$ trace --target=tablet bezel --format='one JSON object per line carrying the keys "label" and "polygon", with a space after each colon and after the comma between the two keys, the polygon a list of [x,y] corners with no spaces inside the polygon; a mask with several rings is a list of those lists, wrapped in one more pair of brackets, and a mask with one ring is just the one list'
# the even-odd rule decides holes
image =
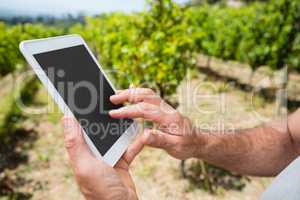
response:
{"label": "tablet bezel", "polygon": [[[20,49],[22,53],[27,61],[31,66],[44,86],[47,88],[48,92],[52,97],[57,104],[59,108],[66,116],[74,118],[76,120],[72,112],[62,98],[42,68],[34,57],[35,54],[43,53],[56,50],[72,47],[80,45],[84,45],[88,51],[93,60],[94,60],[114,91],[116,91],[113,85],[105,73],[98,61],[93,54],[86,43],[80,35],[65,35],[67,36],[62,36],[50,38],[24,41],[20,43]],[[121,136],[107,152],[105,155],[101,155],[94,144],[82,128],[83,133],[85,140],[91,151],[92,151],[96,158],[104,160],[108,165],[113,166],[117,163],[132,141],[138,132],[138,127],[135,121]]]}

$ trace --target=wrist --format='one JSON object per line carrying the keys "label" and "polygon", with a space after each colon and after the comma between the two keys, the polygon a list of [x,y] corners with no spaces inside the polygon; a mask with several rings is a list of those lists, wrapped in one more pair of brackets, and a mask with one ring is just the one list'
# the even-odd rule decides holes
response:
{"label": "wrist", "polygon": [[202,159],[206,157],[205,155],[206,155],[207,150],[207,146],[209,142],[209,134],[205,132],[198,128],[193,128],[192,136],[193,140],[193,150],[194,148],[193,157],[195,158]]}
{"label": "wrist", "polygon": [[189,118],[185,117],[184,116],[183,122],[184,132],[183,130],[185,140],[187,140],[189,152],[191,158],[201,158],[204,153],[204,149],[206,149],[208,137],[208,133],[205,132],[195,126]]}

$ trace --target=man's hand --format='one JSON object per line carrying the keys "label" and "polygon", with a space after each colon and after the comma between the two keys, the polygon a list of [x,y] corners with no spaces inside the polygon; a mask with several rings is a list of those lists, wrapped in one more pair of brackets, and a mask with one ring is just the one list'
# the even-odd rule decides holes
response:
{"label": "man's hand", "polygon": [[152,91],[148,89],[130,89],[118,92],[120,93],[111,97],[111,101],[116,104],[128,102],[132,104],[130,105],[110,112],[110,115],[115,118],[143,118],[157,123],[157,129],[147,130],[136,143],[144,144],[164,149],[172,156],[179,159],[185,159],[191,157],[197,157],[217,166],[242,174],[257,176],[271,176],[276,175],[298,156],[300,151],[300,129],[299,127],[300,109],[293,114],[289,116],[288,120],[282,120],[251,129],[237,130],[233,131],[219,130],[214,131],[197,129],[193,128],[188,119],[180,115],[180,113],[168,105],[157,95]]}
{"label": "man's hand", "polygon": [[95,158],[90,151],[84,140],[80,126],[74,119],[64,118],[63,122],[65,133],[65,145],[67,149],[71,166],[74,172],[81,191],[87,200],[112,200],[110,199],[119,200],[134,200],[138,199],[132,179],[129,173],[129,166],[137,154],[143,149],[143,143],[135,143],[130,147],[122,158],[113,169],[102,161]]}
{"label": "man's hand", "polygon": [[199,149],[199,144],[195,144],[193,136],[193,132],[191,123],[188,119],[184,117],[176,110],[163,101],[159,96],[149,89],[143,88],[134,88],[120,91],[115,95],[110,98],[111,102],[115,104],[122,104],[128,102],[132,104],[119,109],[110,111],[111,118],[142,118],[156,123],[157,125],[156,129],[145,130],[144,134],[140,138],[136,143],[140,143],[165,150],[174,157],[180,159],[186,159],[195,156],[196,150]]}

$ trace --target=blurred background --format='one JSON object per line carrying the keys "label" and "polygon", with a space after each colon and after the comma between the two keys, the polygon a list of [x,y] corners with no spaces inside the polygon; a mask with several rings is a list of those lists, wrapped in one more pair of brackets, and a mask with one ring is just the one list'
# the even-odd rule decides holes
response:
{"label": "blurred background", "polygon": [[[82,199],[71,172],[63,145],[63,133],[59,122],[62,115],[19,52],[18,47],[20,41],[69,34],[79,34],[84,37],[117,88],[126,88],[131,84],[153,88],[167,101],[183,113],[191,118],[197,126],[219,130],[227,128],[232,129],[253,127],[279,117],[283,117],[300,106],[300,0],[294,0],[227,0],[145,0],[112,0],[108,1],[100,0],[42,0],[1,0],[0,12],[0,200]],[[134,162],[131,169],[136,184],[140,199],[197,199],[212,200],[257,199],[272,180],[268,178],[246,177],[209,165],[202,161],[192,159],[182,162],[172,158],[162,151],[146,148]]]}

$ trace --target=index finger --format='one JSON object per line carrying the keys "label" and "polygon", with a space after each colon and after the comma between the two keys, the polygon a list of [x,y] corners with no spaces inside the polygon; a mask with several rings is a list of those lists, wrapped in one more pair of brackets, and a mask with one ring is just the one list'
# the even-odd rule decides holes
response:
{"label": "index finger", "polygon": [[146,101],[149,103],[157,105],[160,104],[161,100],[161,98],[154,92],[150,89],[146,88],[131,88],[122,91],[110,97],[111,102],[115,104],[121,104],[126,102],[133,103],[137,103],[141,102]]}
{"label": "index finger", "polygon": [[112,110],[108,113],[111,117],[120,119],[121,118],[129,118],[133,119],[138,118],[142,118],[148,120],[150,120],[157,123],[164,123],[166,115],[165,117],[165,115],[161,110],[159,106],[154,105],[142,102],[142,103],[135,104],[133,105],[129,105],[116,110]]}

